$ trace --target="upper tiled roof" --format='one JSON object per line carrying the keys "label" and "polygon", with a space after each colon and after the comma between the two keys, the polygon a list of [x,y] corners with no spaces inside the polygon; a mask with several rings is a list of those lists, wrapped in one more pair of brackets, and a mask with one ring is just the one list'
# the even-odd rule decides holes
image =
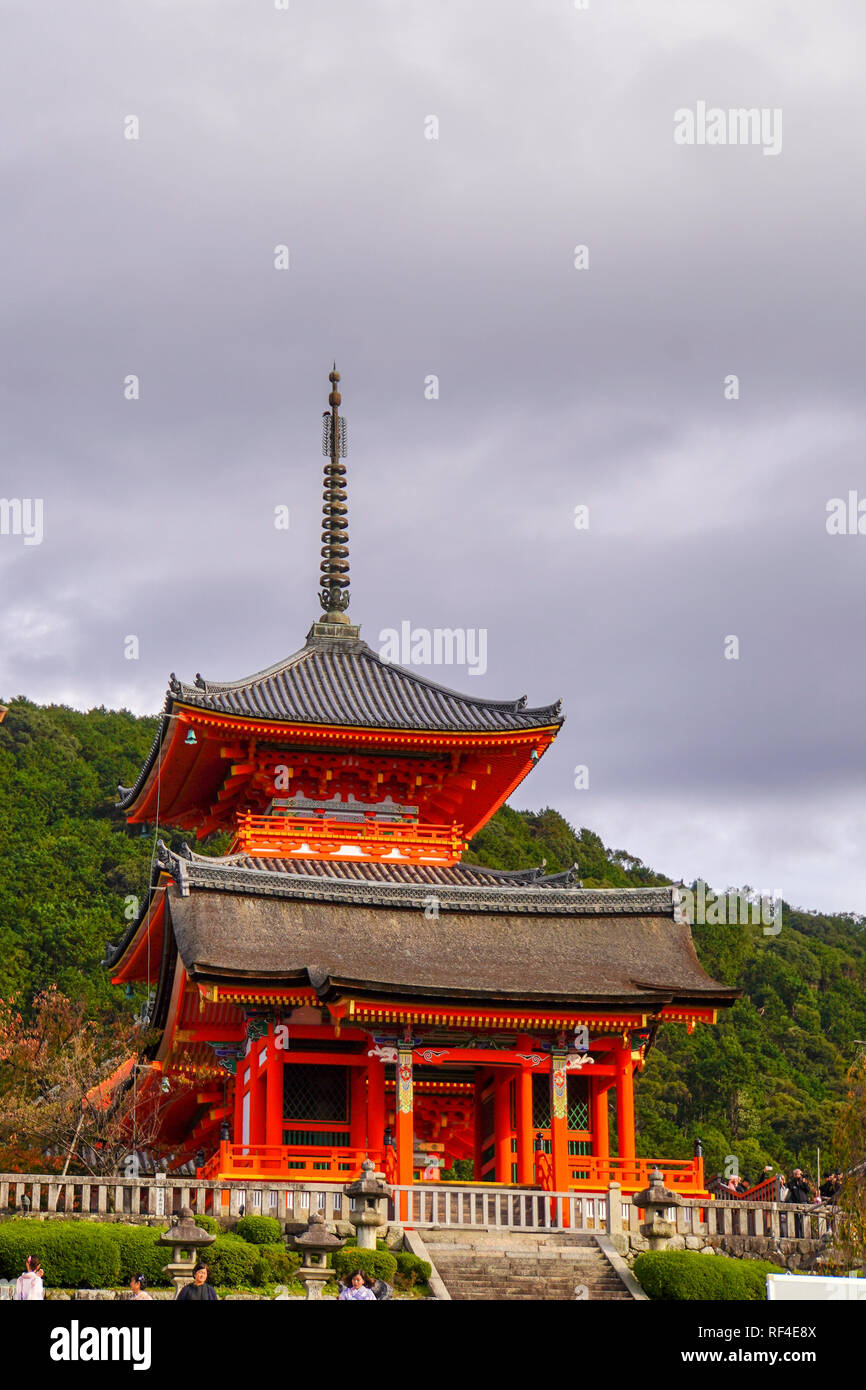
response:
{"label": "upper tiled roof", "polygon": [[173,678],[168,695],[179,702],[213,712],[263,720],[461,733],[493,733],[525,730],[562,723],[561,703],[526,709],[526,698],[503,702],[462,694],[387,661],[360,639],[311,638],[303,649],[270,668],[236,682],[216,683],[198,677],[192,687]]}
{"label": "upper tiled roof", "polygon": [[480,913],[503,910],[516,915],[559,914],[583,916],[637,915],[658,912],[672,917],[678,913],[678,892],[670,886],[629,889],[581,889],[572,872],[544,877],[533,870],[510,873],[464,863],[450,866],[264,858],[239,854],[220,857],[205,856],[186,849],[183,854],[171,850],[159,842],[157,863],[174,877],[184,897],[192,890],[213,890],[233,894],[335,903],[351,903],[379,906],[423,907],[433,895],[441,912]]}

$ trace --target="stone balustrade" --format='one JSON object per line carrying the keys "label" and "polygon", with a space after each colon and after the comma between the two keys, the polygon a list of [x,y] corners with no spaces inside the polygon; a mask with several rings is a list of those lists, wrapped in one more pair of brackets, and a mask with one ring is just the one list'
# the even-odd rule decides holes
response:
{"label": "stone balustrade", "polygon": [[168,1175],[145,1178],[96,1177],[19,1174],[0,1174],[0,1216],[81,1217],[100,1220],[155,1221],[177,1215],[188,1205],[196,1216],[209,1215],[231,1221],[242,1215],[271,1215],[285,1222],[308,1222],[311,1212],[318,1211],[329,1221],[347,1220],[349,1205],[341,1183],[318,1183],[210,1181]]}

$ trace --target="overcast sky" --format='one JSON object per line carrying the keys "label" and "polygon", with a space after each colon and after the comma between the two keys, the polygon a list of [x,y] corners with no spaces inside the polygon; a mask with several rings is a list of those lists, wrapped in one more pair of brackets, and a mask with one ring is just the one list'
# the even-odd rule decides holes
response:
{"label": "overcast sky", "polygon": [[[320,417],[335,356],[348,420],[352,615],[374,648],[387,627],[486,629],[487,672],[424,667],[435,680],[481,696],[564,702],[567,724],[513,804],[554,807],[667,874],[777,891],[801,906],[866,911],[863,603],[866,535],[828,535],[828,500],[866,494],[863,386],[866,14],[860,0],[793,6],[786,0],[594,0],[582,11],[570,0],[287,0],[82,0],[64,7],[5,0],[2,9],[2,498],[43,499],[43,542],[0,534],[0,696],[157,711],[170,673],[234,680],[298,649],[317,610],[321,484]],[[765,109],[782,145],[674,143],[675,111]],[[589,789],[574,789],[576,765],[589,767]],[[125,400],[124,379],[136,375],[141,398]],[[274,527],[278,505],[290,507],[289,530]],[[139,637],[140,659],[124,658],[127,636]],[[576,506],[588,506],[589,529],[575,529]],[[274,268],[279,245],[289,247],[289,270]],[[575,247],[588,247],[588,268],[575,269]]]}

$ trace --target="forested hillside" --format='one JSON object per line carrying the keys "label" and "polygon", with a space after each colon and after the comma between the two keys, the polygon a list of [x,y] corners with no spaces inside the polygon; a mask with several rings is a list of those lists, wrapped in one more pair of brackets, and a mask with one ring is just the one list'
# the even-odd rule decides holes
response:
{"label": "forested hillside", "polygon": [[[711,1169],[720,1169],[732,1154],[748,1177],[757,1174],[766,1161],[789,1168],[795,1160],[814,1174],[816,1146],[822,1147],[822,1168],[831,1157],[834,1121],[858,1039],[866,1038],[866,926],[862,917],[805,912],[784,905],[780,934],[766,936],[759,926],[695,926],[694,937],[702,963],[713,977],[744,989],[744,998],[713,1027],[699,1027],[690,1038],[681,1026],[664,1029],[637,1084],[639,1152],[652,1156],[687,1156],[700,1135]],[[100,709],[84,713],[15,700],[0,727],[0,999],[16,995],[24,1004],[50,982],[103,1017],[134,1007],[111,986],[101,966],[106,942],[121,935],[128,897],[145,893],[155,836],[127,828],[115,811],[116,785],[133,781],[152,741],[157,721]],[[554,809],[532,814],[504,808],[473,841],[467,858],[496,867],[521,868],[545,862],[549,873],[576,863],[585,886],[633,886],[670,882],[625,851],[612,851],[588,828],[575,832]],[[220,852],[224,839],[209,847]]]}

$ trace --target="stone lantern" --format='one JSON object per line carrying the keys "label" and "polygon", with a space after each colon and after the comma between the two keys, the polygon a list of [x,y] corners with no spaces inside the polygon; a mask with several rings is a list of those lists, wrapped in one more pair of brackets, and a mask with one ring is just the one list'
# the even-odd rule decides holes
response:
{"label": "stone lantern", "polygon": [[631,1200],[636,1207],[646,1211],[646,1219],[641,1226],[641,1232],[647,1239],[650,1250],[665,1250],[670,1240],[676,1233],[675,1223],[666,1218],[665,1213],[668,1208],[681,1205],[681,1198],[674,1192],[664,1186],[663,1172],[656,1168],[651,1171],[649,1188],[635,1194]]}
{"label": "stone lantern", "polygon": [[172,1260],[162,1269],[171,1279],[174,1284],[176,1293],[185,1285],[192,1281],[194,1268],[198,1260],[199,1252],[214,1242],[217,1237],[196,1226],[191,1208],[183,1207],[180,1212],[180,1219],[174,1222],[169,1230],[160,1235],[155,1244],[169,1246],[172,1250]]}
{"label": "stone lantern", "polygon": [[330,1275],[327,1265],[327,1255],[343,1248],[344,1240],[328,1232],[325,1223],[325,1218],[319,1213],[313,1213],[307,1227],[294,1241],[295,1247],[302,1252],[303,1262],[297,1273],[297,1278],[305,1285],[305,1295],[307,1300],[316,1300],[322,1298],[322,1290]]}
{"label": "stone lantern", "polygon": [[367,1157],[362,1164],[362,1176],[357,1180],[344,1186],[344,1191],[351,1201],[349,1221],[356,1228],[358,1249],[376,1250],[376,1232],[387,1225],[387,1204],[392,1191],[382,1175],[375,1173],[373,1162]]}

